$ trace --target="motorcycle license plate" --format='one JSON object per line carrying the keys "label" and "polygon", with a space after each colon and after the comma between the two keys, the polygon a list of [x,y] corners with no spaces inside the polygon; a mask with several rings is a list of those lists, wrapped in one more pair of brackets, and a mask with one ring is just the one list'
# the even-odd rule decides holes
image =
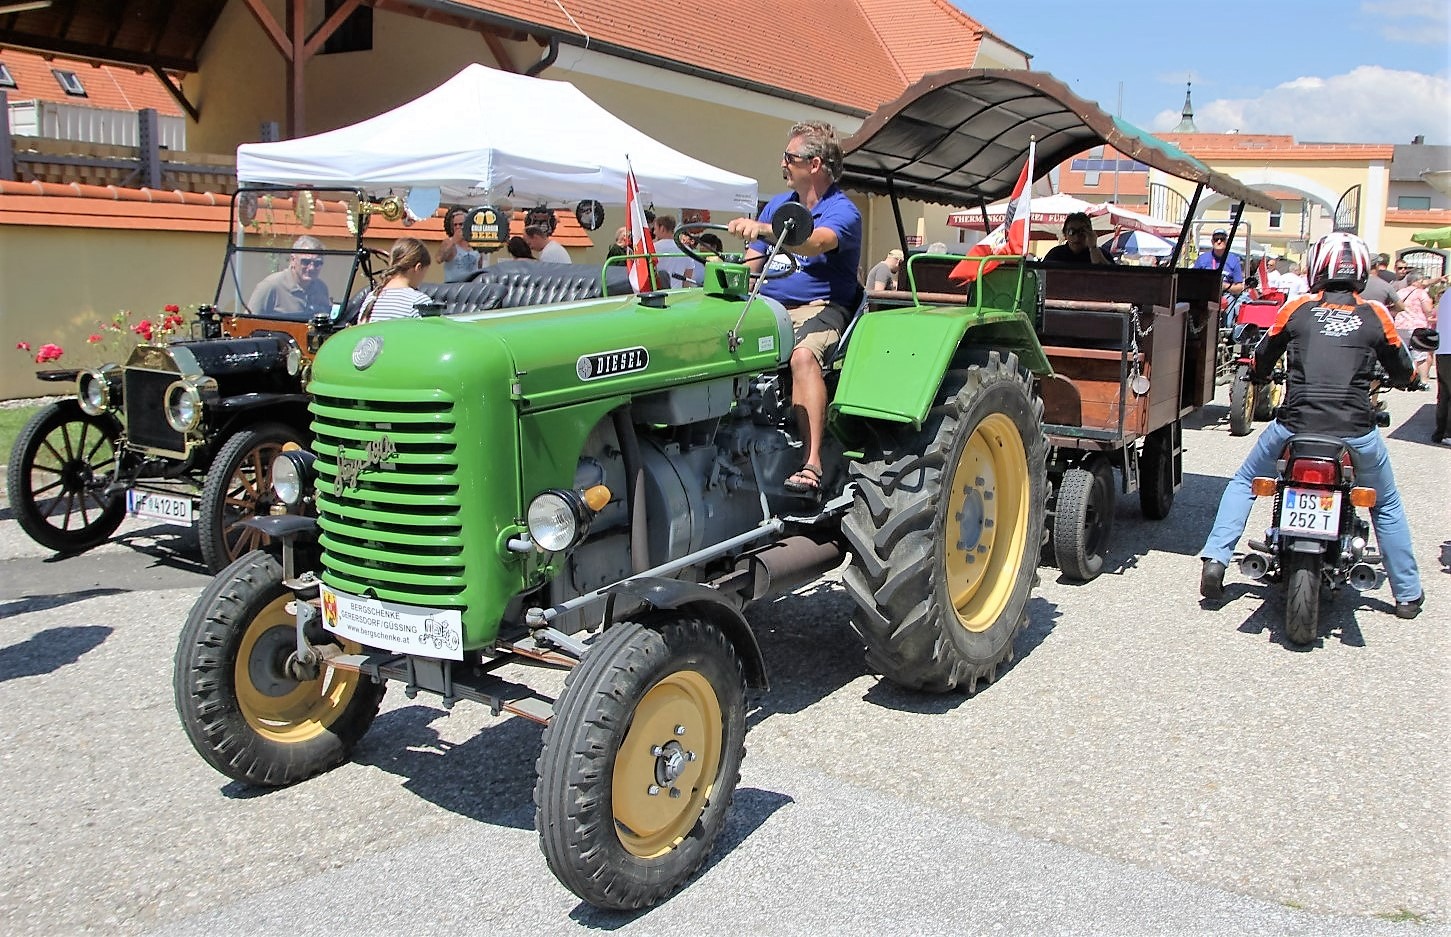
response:
{"label": "motorcycle license plate", "polygon": [[1280,533],[1330,540],[1338,538],[1342,492],[1286,487],[1284,491],[1279,520]]}
{"label": "motorcycle license plate", "polygon": [[172,525],[189,527],[193,526],[193,502],[191,498],[134,489],[128,489],[127,494],[127,511],[134,517],[158,521]]}
{"label": "motorcycle license plate", "polygon": [[458,660],[463,658],[463,631],[460,610],[430,609],[348,594],[324,585],[321,589],[323,625],[328,631],[367,646],[397,653]]}

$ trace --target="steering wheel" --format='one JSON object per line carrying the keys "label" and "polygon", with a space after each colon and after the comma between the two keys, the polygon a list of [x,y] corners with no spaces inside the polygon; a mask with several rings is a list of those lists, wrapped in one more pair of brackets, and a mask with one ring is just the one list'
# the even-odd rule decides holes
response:
{"label": "steering wheel", "polygon": [[[784,247],[793,247],[804,243],[814,230],[814,224],[810,211],[798,203],[788,202],[778,207],[773,215],[772,226],[773,240],[780,240],[785,233]],[[766,270],[756,276],[766,280],[778,279],[793,274],[801,268],[795,253],[785,252],[776,256],[784,256],[789,260],[786,267]],[[681,225],[677,228],[678,232],[687,233],[692,231],[715,230],[730,232],[726,226],[707,222],[693,222]],[[676,242],[682,253],[703,266],[708,259],[677,238]]]}

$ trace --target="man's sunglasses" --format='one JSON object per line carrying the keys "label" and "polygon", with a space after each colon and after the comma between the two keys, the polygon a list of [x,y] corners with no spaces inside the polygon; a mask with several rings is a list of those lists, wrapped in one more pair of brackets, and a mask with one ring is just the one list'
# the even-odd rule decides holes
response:
{"label": "man's sunglasses", "polygon": [[1065,229],[1064,236],[1083,235],[1088,236],[1092,233],[1090,229],[1078,227]]}
{"label": "man's sunglasses", "polygon": [[297,260],[300,266],[319,268],[323,265],[324,261],[319,258],[304,258]]}
{"label": "man's sunglasses", "polygon": [[809,161],[812,157],[788,151],[783,151],[782,160],[789,163]]}

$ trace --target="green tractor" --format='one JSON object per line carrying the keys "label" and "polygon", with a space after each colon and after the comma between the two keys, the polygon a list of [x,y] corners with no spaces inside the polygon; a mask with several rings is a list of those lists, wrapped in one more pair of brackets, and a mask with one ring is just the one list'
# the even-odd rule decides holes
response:
{"label": "green tractor", "polygon": [[[663,900],[701,866],[723,825],[743,761],[747,688],[766,688],[767,665],[741,609],[806,582],[852,557],[845,579],[870,668],[901,686],[930,692],[971,691],[1012,659],[1044,536],[1045,442],[1030,368],[1046,366],[1032,327],[1038,293],[1033,271],[1011,262],[985,276],[970,306],[881,308],[859,316],[828,376],[834,395],[820,498],[790,493],[782,484],[802,462],[787,384],[793,331],[784,308],[759,294],[745,265],[711,259],[703,287],[352,327],[322,346],[311,377],[312,451],[287,450],[273,466],[275,490],[291,512],[253,520],[282,547],[244,556],[219,573],[195,604],[181,635],[175,663],[175,697],[186,732],[204,759],[229,777],[260,788],[289,785],[341,764],[376,716],[387,682],[440,697],[446,707],[463,698],[545,724],[535,795],[540,842],[552,870],[569,889],[596,906],[629,910]],[[554,700],[497,673],[511,663],[568,669],[562,693]],[[778,217],[778,239],[789,247],[810,234],[811,217]]]}

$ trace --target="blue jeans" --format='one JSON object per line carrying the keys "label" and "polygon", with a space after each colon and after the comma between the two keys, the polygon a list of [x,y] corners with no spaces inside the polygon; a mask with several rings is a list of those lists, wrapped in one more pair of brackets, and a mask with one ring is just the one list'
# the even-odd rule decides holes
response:
{"label": "blue jeans", "polygon": [[[1376,504],[1370,511],[1378,546],[1396,602],[1412,601],[1422,594],[1422,587],[1412,547],[1409,527],[1395,483],[1387,451],[1378,430],[1372,429],[1367,435],[1345,441],[1357,454],[1357,485],[1376,489]],[[1250,484],[1254,477],[1276,477],[1276,463],[1292,433],[1275,420],[1269,423],[1261,433],[1254,448],[1229,483],[1222,497],[1213,527],[1199,556],[1229,565],[1235,547],[1246,526],[1254,500]]]}

